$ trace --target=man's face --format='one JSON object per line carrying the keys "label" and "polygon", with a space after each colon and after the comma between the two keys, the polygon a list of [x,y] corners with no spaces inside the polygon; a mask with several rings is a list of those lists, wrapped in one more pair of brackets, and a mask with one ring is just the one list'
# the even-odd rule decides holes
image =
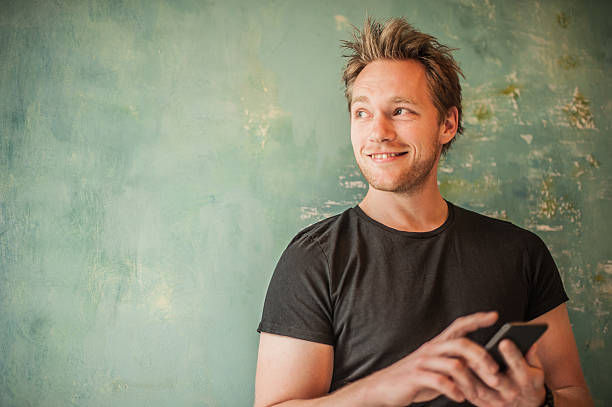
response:
{"label": "man's face", "polygon": [[411,60],[397,61],[380,60],[369,63],[360,73],[353,84],[351,108],[351,139],[356,160],[361,171],[371,187],[380,190],[394,192],[416,192],[429,180],[435,181],[435,171],[442,145],[452,139],[454,131],[448,129],[448,122],[439,123],[438,114],[430,95],[423,66],[418,62]]}

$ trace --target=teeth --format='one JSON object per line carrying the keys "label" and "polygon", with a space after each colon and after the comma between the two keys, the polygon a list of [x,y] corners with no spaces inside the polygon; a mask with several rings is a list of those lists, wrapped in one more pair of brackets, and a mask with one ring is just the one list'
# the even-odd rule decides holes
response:
{"label": "teeth", "polygon": [[389,157],[393,157],[398,156],[401,154],[399,153],[384,153],[380,154],[372,154],[372,158],[377,159],[385,159]]}

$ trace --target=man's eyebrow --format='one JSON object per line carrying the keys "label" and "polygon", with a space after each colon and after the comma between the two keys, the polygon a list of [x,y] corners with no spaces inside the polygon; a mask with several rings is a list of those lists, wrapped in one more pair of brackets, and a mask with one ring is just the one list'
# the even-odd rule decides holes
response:
{"label": "man's eyebrow", "polygon": [[389,100],[393,103],[406,104],[418,105],[418,103],[417,103],[411,99],[405,97],[396,96],[394,97],[393,97]]}
{"label": "man's eyebrow", "polygon": [[[405,104],[418,105],[418,103],[417,103],[411,99],[404,97],[398,96],[394,96],[389,99],[390,103],[401,104]],[[370,99],[366,96],[359,96],[352,99],[351,104],[357,103],[360,102],[368,103]]]}
{"label": "man's eyebrow", "polygon": [[369,98],[366,96],[359,96],[357,97],[352,99],[351,103],[364,102],[369,102]]}

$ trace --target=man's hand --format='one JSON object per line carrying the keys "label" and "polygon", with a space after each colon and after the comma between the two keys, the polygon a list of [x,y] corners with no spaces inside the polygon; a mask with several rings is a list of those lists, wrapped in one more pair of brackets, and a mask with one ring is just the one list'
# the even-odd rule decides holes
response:
{"label": "man's hand", "polygon": [[502,384],[502,375],[498,374],[499,367],[484,348],[464,336],[468,333],[493,324],[497,319],[497,312],[477,313],[459,318],[435,338],[423,345],[414,352],[390,366],[377,372],[365,379],[372,388],[372,397],[382,404],[392,406],[404,406],[411,403],[430,400],[442,394],[457,402],[468,400],[480,400],[481,394],[490,398],[497,394],[495,389],[506,390],[507,383]]}
{"label": "man's hand", "polygon": [[499,348],[508,366],[508,370],[500,376],[499,385],[489,387],[481,386],[476,398],[467,398],[471,403],[480,406],[509,406],[534,407],[541,406],[545,398],[544,381],[544,373],[537,354],[537,345],[532,346],[525,359],[514,343],[506,339],[500,343]]}
{"label": "man's hand", "polygon": [[543,383],[545,370],[547,383],[554,392],[556,406],[594,406],[581,371],[578,355],[565,305],[561,305],[531,322],[548,324],[549,328],[538,342],[539,350],[534,345],[525,359],[509,340],[500,342],[500,350],[510,370],[500,374],[496,364],[483,347],[465,338],[467,333],[493,324],[497,318],[496,313],[478,313],[457,319],[439,335],[396,363],[328,394],[333,370],[333,346],[275,335],[262,333],[258,359],[255,406],[307,407],[404,406],[414,402],[430,400],[442,394],[456,401],[467,400],[478,406],[540,406],[545,398]]}

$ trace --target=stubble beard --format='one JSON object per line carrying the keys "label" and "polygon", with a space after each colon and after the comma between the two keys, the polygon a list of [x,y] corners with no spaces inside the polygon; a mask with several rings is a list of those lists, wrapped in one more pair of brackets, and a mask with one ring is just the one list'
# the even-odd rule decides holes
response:
{"label": "stubble beard", "polygon": [[361,160],[356,160],[362,174],[367,181],[371,188],[381,191],[403,194],[413,194],[419,192],[423,187],[430,176],[435,166],[438,157],[440,153],[441,147],[435,145],[436,151],[430,156],[420,160],[417,160],[401,174],[398,178],[391,180],[379,179],[375,173],[367,164],[366,160],[370,160],[367,156]]}

